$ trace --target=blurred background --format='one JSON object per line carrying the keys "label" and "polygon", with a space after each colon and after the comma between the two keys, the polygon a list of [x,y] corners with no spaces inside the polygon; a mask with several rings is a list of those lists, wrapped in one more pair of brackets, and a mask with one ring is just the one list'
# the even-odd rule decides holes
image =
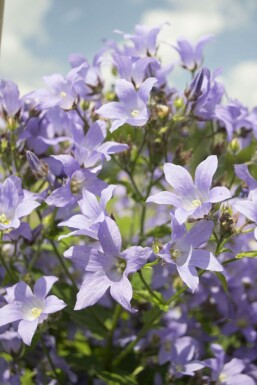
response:
{"label": "blurred background", "polygon": [[[0,78],[11,79],[18,83],[22,94],[43,86],[42,76],[57,72],[64,74],[69,70],[68,57],[70,53],[83,53],[89,61],[103,45],[106,39],[121,41],[122,37],[114,32],[114,28],[133,34],[134,24],[145,24],[151,26],[156,26],[169,21],[169,25],[164,27],[159,37],[160,42],[166,41],[171,44],[175,44],[177,38],[182,36],[195,43],[199,37],[208,34],[215,34],[215,39],[204,49],[205,63],[212,70],[219,67],[223,68],[222,79],[225,83],[229,97],[238,98],[245,104],[250,107],[257,105],[257,47],[256,43],[257,29],[257,0],[112,0],[5,0],[5,6],[0,67]],[[161,54],[165,62],[178,61],[178,55],[172,48],[161,42]],[[171,82],[175,85],[185,87],[185,81],[179,72],[175,71],[171,76]]]}

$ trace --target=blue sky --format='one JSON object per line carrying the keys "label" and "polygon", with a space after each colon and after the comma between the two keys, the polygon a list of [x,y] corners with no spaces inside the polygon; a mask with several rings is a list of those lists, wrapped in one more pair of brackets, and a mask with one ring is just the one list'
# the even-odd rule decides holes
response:
{"label": "blue sky", "polygon": [[[18,83],[23,93],[43,85],[42,76],[57,72],[65,74],[68,70],[68,55],[73,52],[83,53],[90,60],[95,52],[103,46],[103,39],[121,39],[112,30],[119,29],[128,32],[133,32],[134,25],[139,23],[154,26],[167,21],[171,24],[161,32],[160,40],[175,44],[176,38],[183,36],[194,42],[202,35],[211,33],[215,34],[215,40],[205,50],[206,65],[213,69],[219,67],[224,69],[222,77],[230,96],[239,98],[248,106],[257,105],[257,47],[256,43],[257,29],[257,0],[95,0],[6,0],[1,59],[1,77],[12,79]],[[178,60],[177,54],[162,43],[161,54],[165,62]],[[185,81],[180,72],[176,71],[171,79],[174,84],[181,85]]]}

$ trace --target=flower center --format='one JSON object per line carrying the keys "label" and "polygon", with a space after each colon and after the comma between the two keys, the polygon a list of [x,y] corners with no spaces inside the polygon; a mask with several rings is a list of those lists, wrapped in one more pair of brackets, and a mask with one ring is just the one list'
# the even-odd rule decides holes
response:
{"label": "flower center", "polygon": [[170,249],[170,253],[172,260],[176,261],[175,260],[182,255],[181,251],[178,249]]}
{"label": "flower center", "polygon": [[82,193],[81,192],[81,191],[83,187],[85,180],[79,175],[74,175],[71,180],[70,187],[72,194]]}
{"label": "flower center", "polygon": [[201,201],[198,199],[196,199],[192,201],[192,205],[196,208],[200,206],[201,206]]}
{"label": "flower center", "polygon": [[219,381],[222,382],[226,381],[227,379],[227,375],[223,373],[222,372],[219,376]]}
{"label": "flower center", "polygon": [[131,111],[131,115],[134,119],[135,118],[140,114],[140,111],[136,109],[135,109]]}
{"label": "flower center", "polygon": [[5,215],[4,213],[0,215],[0,223],[5,224],[3,225],[8,225],[10,222],[11,221],[7,218],[6,213]]}
{"label": "flower center", "polygon": [[67,93],[65,91],[61,91],[60,94],[61,97],[63,98],[67,96]]}
{"label": "flower center", "polygon": [[31,314],[34,318],[35,319],[36,319],[41,315],[42,311],[42,309],[41,308],[33,307],[31,310]]}
{"label": "flower center", "polygon": [[126,260],[119,257],[118,256],[115,266],[117,268],[117,272],[119,273],[123,273],[125,271],[127,263],[126,264]]}

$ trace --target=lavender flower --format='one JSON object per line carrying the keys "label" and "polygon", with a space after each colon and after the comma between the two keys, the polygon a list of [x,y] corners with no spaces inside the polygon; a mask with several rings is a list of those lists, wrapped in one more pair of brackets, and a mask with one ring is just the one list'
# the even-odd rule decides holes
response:
{"label": "lavender flower", "polygon": [[215,357],[207,360],[205,360],[205,364],[212,369],[211,379],[217,384],[224,385],[242,385],[240,384],[249,385],[255,385],[255,381],[249,376],[245,374],[242,374],[242,372],[245,368],[245,365],[242,360],[235,358],[225,364],[225,354],[221,346],[217,344],[212,344],[211,347]]}
{"label": "lavender flower", "polygon": [[14,176],[9,176],[4,182],[0,184],[0,230],[4,230],[12,228],[18,229],[21,223],[20,218],[30,214],[34,209],[40,205],[35,199],[34,194],[28,192],[23,190],[21,186],[21,181],[18,177]]}
{"label": "lavender flower", "polygon": [[159,255],[166,261],[164,262],[175,264],[178,272],[181,278],[192,291],[193,293],[199,284],[199,279],[196,268],[197,267],[208,270],[215,271],[222,271],[223,267],[217,260],[211,252],[200,247],[208,241],[212,233],[213,223],[209,221],[202,221],[198,223],[187,233],[185,226],[178,223],[175,217],[172,216],[171,226],[172,224],[172,233],[171,242],[165,244]]}
{"label": "lavender flower", "polygon": [[56,312],[64,308],[66,304],[55,296],[51,295],[47,297],[48,292],[50,291],[53,285],[58,279],[54,276],[45,276],[38,279],[34,287],[34,295],[33,293],[28,285],[24,282],[20,282],[13,286],[6,289],[7,293],[5,298],[8,303],[0,309],[0,327],[12,322],[19,321],[18,332],[24,343],[30,345],[38,325],[48,318],[48,315]]}
{"label": "lavender flower", "polygon": [[131,312],[135,311],[131,306],[130,302],[132,298],[132,287],[127,275],[135,272],[141,268],[152,254],[152,250],[148,247],[144,248],[139,246],[133,246],[121,252],[121,246],[122,242],[120,232],[115,222],[110,218],[106,217],[104,221],[100,223],[98,235],[102,250],[92,249],[85,247],[84,256],[80,247],[80,256],[76,258],[76,249],[72,248],[64,255],[73,258],[73,255],[77,261],[81,259],[80,265],[83,266],[86,272],[82,285],[77,295],[77,301],[75,307],[76,311],[95,304],[105,293],[110,288],[110,295],[127,310]]}
{"label": "lavender flower", "polygon": [[181,61],[182,66],[192,71],[193,71],[202,64],[203,58],[202,51],[204,47],[213,37],[212,35],[207,35],[198,40],[196,44],[192,45],[188,40],[184,39],[178,39],[177,42],[177,46],[174,47],[180,55]]}
{"label": "lavender flower", "polygon": [[217,156],[211,155],[198,165],[195,172],[195,184],[194,184],[191,176],[187,170],[181,166],[170,163],[166,163],[164,166],[164,172],[166,180],[174,189],[175,193],[166,191],[158,193],[148,198],[146,202],[151,202],[159,204],[166,204],[176,206],[175,217],[179,224],[183,224],[189,216],[195,219],[202,218],[210,212],[212,203],[220,202],[230,198],[232,196],[226,187],[215,187],[211,189],[211,185],[213,176],[216,171],[218,165]]}
{"label": "lavender flower", "polygon": [[97,110],[96,111],[98,114],[106,118],[112,119],[114,120],[110,129],[111,133],[119,127],[126,123],[137,127],[145,125],[149,119],[149,111],[147,107],[150,92],[157,80],[154,78],[147,78],[141,85],[137,91],[132,83],[127,81],[123,79],[117,80],[115,90],[117,95],[119,99],[119,102],[111,102],[104,105]]}

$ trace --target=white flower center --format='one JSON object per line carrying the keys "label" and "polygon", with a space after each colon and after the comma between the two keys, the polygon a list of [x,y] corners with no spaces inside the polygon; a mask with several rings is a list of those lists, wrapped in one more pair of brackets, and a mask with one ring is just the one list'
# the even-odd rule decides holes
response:
{"label": "white flower center", "polygon": [[37,307],[33,307],[31,310],[31,316],[35,319],[37,319],[41,314],[43,310],[43,309]]}
{"label": "white flower center", "polygon": [[61,91],[60,94],[61,97],[63,98],[67,96],[67,93],[65,91]]}
{"label": "white flower center", "polygon": [[171,248],[170,253],[172,260],[174,260],[174,261],[183,254],[182,253],[179,249],[172,249]]}
{"label": "white flower center", "polygon": [[225,373],[221,373],[219,376],[219,381],[222,382],[226,381],[228,377],[227,376]]}
{"label": "white flower center", "polygon": [[202,203],[201,202],[199,199],[196,199],[192,201],[192,205],[196,208],[200,206],[201,206]]}
{"label": "white flower center", "polygon": [[135,109],[131,111],[131,115],[134,119],[135,118],[140,114],[140,111],[136,109]]}
{"label": "white flower center", "polygon": [[0,216],[0,223],[5,224],[3,225],[7,225],[11,222],[10,221],[7,217],[6,214],[2,213]]}

